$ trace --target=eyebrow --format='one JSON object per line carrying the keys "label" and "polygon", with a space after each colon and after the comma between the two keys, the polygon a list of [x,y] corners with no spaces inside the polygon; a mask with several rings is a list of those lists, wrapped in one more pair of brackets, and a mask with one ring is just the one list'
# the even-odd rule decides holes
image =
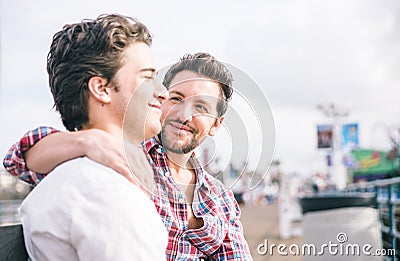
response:
{"label": "eyebrow", "polygon": [[171,94],[176,94],[180,96],[185,97],[185,96],[182,92],[174,90],[168,92]]}
{"label": "eyebrow", "polygon": [[140,72],[144,72],[151,71],[152,73],[156,72],[156,69],[154,68],[144,68],[139,71]]}
{"label": "eyebrow", "polygon": [[[202,104],[210,106],[210,105],[207,101],[200,97],[197,97],[195,98],[196,102],[202,103]],[[182,92],[174,90],[170,91],[169,90],[170,95],[172,94],[176,94],[183,97],[184,98],[186,98],[184,94]]]}

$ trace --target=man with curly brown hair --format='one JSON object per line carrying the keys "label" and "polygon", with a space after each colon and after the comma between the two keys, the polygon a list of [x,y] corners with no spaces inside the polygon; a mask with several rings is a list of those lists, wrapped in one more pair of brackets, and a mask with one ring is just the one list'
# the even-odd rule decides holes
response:
{"label": "man with curly brown hair", "polygon": [[[60,114],[64,125],[69,130],[89,130],[106,133],[122,147],[124,134],[124,148],[132,147],[147,162],[144,154],[138,147],[141,141],[154,135],[160,131],[161,102],[167,98],[168,94],[163,86],[154,79],[156,71],[150,49],[152,38],[145,25],[134,19],[120,15],[101,15],[96,20],[84,20],[79,23],[65,25],[63,29],[54,35],[47,61],[50,88],[55,102],[55,107]],[[165,251],[167,244],[167,232],[146,190],[142,189],[114,171],[87,158],[83,157],[64,162],[52,171],[28,196],[21,205],[21,218],[27,250],[31,260],[165,260]],[[152,177],[151,166],[147,163],[149,171],[141,175]],[[128,121],[124,121],[126,109],[130,117]]]}

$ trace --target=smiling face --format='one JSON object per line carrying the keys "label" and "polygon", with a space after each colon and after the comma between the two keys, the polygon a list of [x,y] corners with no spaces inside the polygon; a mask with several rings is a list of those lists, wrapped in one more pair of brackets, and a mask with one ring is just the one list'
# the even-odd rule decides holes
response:
{"label": "smiling face", "polygon": [[126,50],[124,64],[117,73],[115,80],[118,90],[113,93],[114,109],[116,117],[120,117],[121,125],[123,120],[124,134],[127,138],[135,143],[139,143],[144,140],[155,135],[160,132],[161,128],[160,119],[161,113],[161,102],[167,98],[168,94],[165,88],[155,78],[156,71],[150,49],[145,43],[135,43]]}
{"label": "smiling face", "polygon": [[185,154],[192,152],[203,140],[207,136],[214,136],[224,118],[217,118],[217,104],[220,97],[220,88],[217,82],[213,81],[191,71],[182,71],[175,76],[172,81],[169,90],[170,94],[169,99],[162,104],[162,130],[160,138],[166,150],[174,153]]}

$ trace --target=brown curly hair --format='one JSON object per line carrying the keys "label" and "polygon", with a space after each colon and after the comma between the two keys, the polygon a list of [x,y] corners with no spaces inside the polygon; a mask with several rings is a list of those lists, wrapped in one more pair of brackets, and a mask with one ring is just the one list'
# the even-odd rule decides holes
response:
{"label": "brown curly hair", "polygon": [[54,106],[61,116],[62,122],[68,130],[77,130],[82,128],[82,125],[88,122],[88,110],[87,105],[89,94],[88,83],[91,77],[97,76],[105,78],[108,84],[112,82],[117,72],[124,65],[124,51],[133,43],[138,42],[142,42],[150,46],[152,42],[152,37],[146,26],[133,18],[116,14],[109,15],[101,15],[94,20],[85,19],[78,23],[65,25],[62,30],[55,34],[47,58],[47,71],[49,75],[49,84],[55,102]]}

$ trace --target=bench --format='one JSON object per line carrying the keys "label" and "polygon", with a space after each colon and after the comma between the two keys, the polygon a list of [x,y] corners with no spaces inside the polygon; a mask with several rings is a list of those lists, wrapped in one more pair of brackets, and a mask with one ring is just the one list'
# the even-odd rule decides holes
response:
{"label": "bench", "polygon": [[22,225],[18,225],[0,226],[0,261],[24,261],[28,260],[28,254],[25,247],[23,234]]}

